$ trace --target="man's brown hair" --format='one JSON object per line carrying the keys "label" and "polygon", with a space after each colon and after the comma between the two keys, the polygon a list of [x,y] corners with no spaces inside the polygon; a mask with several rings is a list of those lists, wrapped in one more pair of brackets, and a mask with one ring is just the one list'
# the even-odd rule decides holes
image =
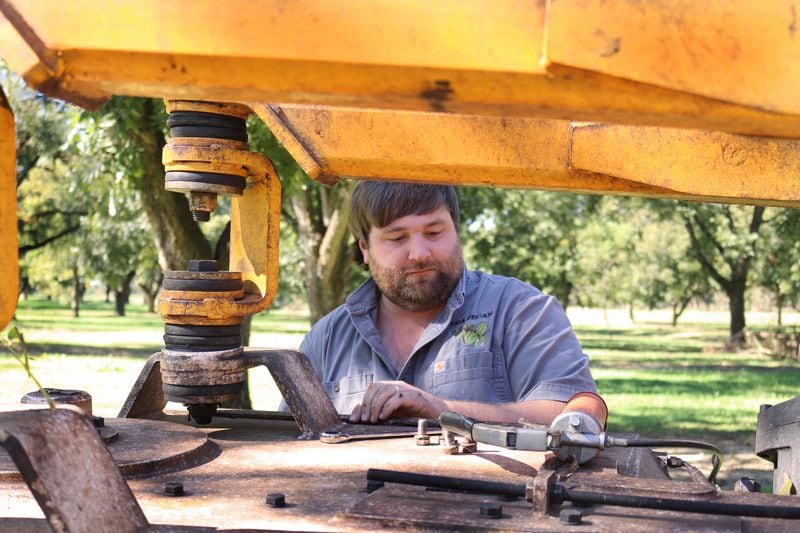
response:
{"label": "man's brown hair", "polygon": [[447,207],[457,232],[459,228],[459,209],[455,189],[451,186],[378,181],[359,181],[353,191],[349,221],[349,227],[356,240],[362,240],[367,244],[369,232],[372,227],[381,228],[386,226],[396,219],[413,214],[426,214],[432,212],[441,206]]}

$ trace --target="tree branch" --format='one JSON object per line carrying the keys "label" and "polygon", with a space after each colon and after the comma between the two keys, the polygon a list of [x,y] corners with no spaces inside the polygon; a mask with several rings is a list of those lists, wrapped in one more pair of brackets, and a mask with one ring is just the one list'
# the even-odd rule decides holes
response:
{"label": "tree branch", "polygon": [[704,256],[700,250],[700,244],[690,220],[684,219],[685,226],[689,234],[692,245],[692,250],[704,270],[724,289],[731,283],[719,273],[705,256]]}
{"label": "tree branch", "polygon": [[56,234],[36,243],[19,247],[18,253],[20,257],[28,252],[42,247],[76,231],[81,227],[77,224],[67,228]]}

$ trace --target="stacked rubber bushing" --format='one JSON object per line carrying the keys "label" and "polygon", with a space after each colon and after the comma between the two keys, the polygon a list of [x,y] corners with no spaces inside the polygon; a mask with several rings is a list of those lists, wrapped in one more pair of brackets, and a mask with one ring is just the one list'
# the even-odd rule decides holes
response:
{"label": "stacked rubber bushing", "polygon": [[[177,192],[187,192],[191,194],[191,211],[196,221],[208,221],[216,206],[216,194],[223,194],[241,196],[246,186],[246,172],[242,168],[238,170],[209,161],[175,167],[168,167],[165,176],[165,189]],[[171,111],[167,119],[167,124],[170,129],[170,145],[206,146],[216,143],[231,149],[248,150],[246,120],[239,114],[231,115],[191,109],[183,110]],[[241,113],[240,109],[234,108],[231,113]],[[220,105],[219,110],[224,111],[226,107]]]}
{"label": "stacked rubber bushing", "polygon": [[[161,358],[163,388],[168,400],[189,404],[213,405],[237,398],[241,394],[246,371],[243,355],[240,318],[236,317],[227,323],[165,323],[164,347]],[[223,302],[227,299],[241,298],[244,294],[241,272],[218,271],[218,262],[211,260],[190,260],[188,271],[169,271],[165,273],[164,290],[187,300],[199,300],[215,298]]]}

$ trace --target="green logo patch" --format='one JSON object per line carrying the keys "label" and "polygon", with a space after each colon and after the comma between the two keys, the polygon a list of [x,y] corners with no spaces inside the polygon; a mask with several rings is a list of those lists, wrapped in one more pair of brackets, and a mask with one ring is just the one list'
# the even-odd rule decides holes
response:
{"label": "green logo patch", "polygon": [[454,337],[459,338],[466,344],[476,346],[482,346],[486,341],[486,333],[488,329],[488,322],[484,321],[476,325],[467,323],[460,327],[455,329],[453,333]]}

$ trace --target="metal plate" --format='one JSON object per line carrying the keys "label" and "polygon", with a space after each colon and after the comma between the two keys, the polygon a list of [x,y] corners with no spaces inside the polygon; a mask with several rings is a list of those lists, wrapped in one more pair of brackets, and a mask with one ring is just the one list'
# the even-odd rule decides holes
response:
{"label": "metal plate", "polygon": [[[209,440],[205,433],[200,429],[161,421],[134,419],[107,419],[105,420],[106,428],[118,431],[118,438],[108,444],[108,449],[124,476],[129,477],[143,477],[178,470],[203,463],[212,459],[218,455],[219,447]],[[5,450],[0,449],[0,480],[21,480],[18,470]]]}

